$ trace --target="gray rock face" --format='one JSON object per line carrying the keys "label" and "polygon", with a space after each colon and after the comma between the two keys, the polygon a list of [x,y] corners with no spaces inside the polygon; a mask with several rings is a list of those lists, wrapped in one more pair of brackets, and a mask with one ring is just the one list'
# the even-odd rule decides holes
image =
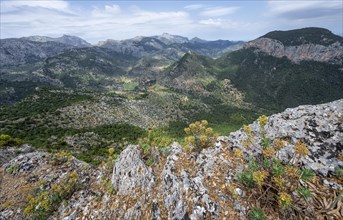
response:
{"label": "gray rock face", "polygon": [[[108,167],[102,167],[94,168],[73,158],[69,161],[59,166],[49,165],[49,154],[40,152],[34,152],[18,156],[2,166],[0,170],[0,189],[6,189],[0,192],[0,206],[3,198],[8,199],[12,197],[6,193],[12,189],[14,180],[19,180],[15,187],[19,189],[30,182],[36,182],[41,178],[51,183],[70,172],[76,171],[80,177],[81,189],[74,193],[67,203],[61,203],[58,209],[49,219],[183,219],[246,219],[251,207],[246,201],[249,196],[244,187],[233,186],[238,197],[234,198],[228,191],[233,179],[242,166],[238,160],[236,161],[230,149],[239,148],[245,151],[245,156],[259,153],[259,148],[248,151],[241,144],[247,137],[242,129],[232,133],[227,137],[220,137],[214,146],[205,149],[198,153],[185,152],[181,146],[176,142],[171,145],[169,154],[167,158],[158,157],[151,167],[145,165],[138,147],[130,144],[120,155],[114,164],[112,176],[105,180],[109,175]],[[336,168],[343,167],[342,161],[338,160],[338,155],[343,153],[343,129],[342,125],[343,115],[343,99],[334,102],[318,105],[307,105],[292,109],[270,116],[265,127],[266,137],[271,139],[280,138],[288,142],[278,156],[282,159],[287,160],[294,155],[293,144],[300,140],[308,146],[310,154],[301,160],[301,165],[313,169],[322,176],[326,176]],[[24,219],[22,213],[19,208],[13,205],[9,208],[0,209],[0,218],[15,219]],[[250,125],[255,141],[259,144],[261,131],[257,121]],[[323,185],[337,192],[342,186],[323,177]],[[108,192],[108,186],[113,187],[114,191]]]}
{"label": "gray rock face", "polygon": [[38,42],[22,39],[1,39],[0,56],[0,66],[8,66],[24,64],[31,62],[35,62],[40,61],[46,58],[57,54],[69,48],[73,47],[73,46],[57,42],[47,41],[49,42]]}
{"label": "gray rock face", "polygon": [[[310,154],[300,161],[304,166],[312,169],[325,176],[336,169],[343,166],[343,162],[337,159],[338,155],[343,153],[343,127],[342,123],[343,115],[343,100],[334,101],[334,102],[318,105],[306,105],[295,108],[289,109],[281,113],[270,116],[266,128],[266,137],[273,140],[277,138],[282,139],[290,139],[286,147],[282,149],[279,156],[284,160],[289,160],[294,153],[292,148],[297,141],[302,141],[309,147]],[[241,130],[231,133],[230,136],[224,139],[230,143],[233,148],[240,148],[248,154],[259,153],[258,148],[248,152],[241,144],[247,137],[242,128]],[[255,142],[260,143],[260,127],[257,121],[250,126],[255,136]]]}
{"label": "gray rock face", "polygon": [[343,46],[338,42],[332,44],[328,46],[326,46],[315,44],[305,44],[298,46],[285,46],[279,41],[274,39],[264,38],[259,38],[249,42],[245,44],[244,48],[257,48],[257,50],[268,54],[280,58],[285,56],[293,62],[298,63],[303,60],[310,60],[322,62],[325,62],[342,65],[343,61]]}
{"label": "gray rock face", "polygon": [[74,36],[67,35],[63,35],[63,36],[55,38],[44,36],[36,36],[24,37],[20,39],[24,39],[37,42],[49,42],[49,41],[62,43],[65,44],[77,47],[87,47],[91,46],[91,44],[81,38]]}
{"label": "gray rock face", "polygon": [[34,151],[34,148],[26,144],[19,147],[12,147],[0,149],[0,166],[1,166],[20,154],[22,154],[29,153]]}
{"label": "gray rock face", "polygon": [[117,191],[118,195],[127,195],[134,194],[137,187],[143,191],[150,190],[154,184],[155,178],[151,168],[146,166],[141,159],[141,155],[137,145],[130,145],[123,151],[117,159],[113,171],[112,182],[113,188]]}

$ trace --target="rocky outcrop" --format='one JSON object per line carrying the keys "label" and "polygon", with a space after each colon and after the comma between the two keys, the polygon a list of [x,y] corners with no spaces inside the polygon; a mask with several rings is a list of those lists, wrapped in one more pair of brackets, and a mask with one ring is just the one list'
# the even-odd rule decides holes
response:
{"label": "rocky outcrop", "polygon": [[24,39],[37,42],[47,42],[51,41],[53,42],[57,42],[69,45],[76,47],[87,47],[91,46],[91,44],[81,38],[75,36],[65,35],[55,38],[44,36],[39,36],[35,35],[37,36],[32,36],[20,38],[23,39]]}
{"label": "rocky outcrop", "polygon": [[274,39],[266,38],[259,38],[249,42],[245,44],[244,48],[256,48],[256,52],[263,52],[276,57],[280,58],[285,56],[293,62],[298,63],[304,60],[310,60],[329,63],[334,64],[343,65],[343,46],[341,43],[337,42],[327,46],[316,44],[306,44],[294,46],[286,46],[279,41]]}
{"label": "rocky outcrop", "polygon": [[[246,139],[246,135],[242,129],[231,134],[227,137],[220,137],[213,146],[203,150],[199,153],[191,153],[184,150],[177,142],[170,145],[169,154],[166,158],[156,153],[152,166],[146,165],[139,147],[131,144],[121,153],[112,166],[110,160],[107,165],[95,168],[72,157],[63,163],[50,162],[55,156],[41,152],[33,152],[18,156],[2,166],[0,170],[0,218],[7,219],[23,219],[23,208],[27,203],[26,198],[30,191],[24,191],[30,185],[32,189],[37,186],[38,179],[44,179],[47,183],[58,182],[68,173],[75,171],[79,176],[81,185],[68,201],[60,204],[57,210],[48,219],[247,219],[250,206],[248,201],[250,197],[247,190],[237,185],[233,189],[229,189],[237,174],[242,168],[232,150],[239,148],[245,152],[245,157],[260,153],[258,149],[246,150],[242,145],[242,141]],[[280,159],[286,160],[294,154],[292,150],[294,143],[300,140],[304,142],[308,147],[310,154],[301,160],[301,165],[315,170],[319,175],[321,189],[332,193],[311,192],[320,196],[308,201],[312,204],[322,197],[328,202],[327,196],[339,194],[342,189],[341,182],[333,182],[332,173],[335,169],[342,168],[343,164],[341,160],[343,142],[343,99],[334,102],[313,106],[307,105],[292,109],[270,116],[265,127],[266,137],[272,139],[277,138],[288,142],[279,155]],[[261,131],[257,121],[250,125],[256,143],[260,142]],[[338,201],[336,205],[338,210],[332,219],[341,219],[343,210],[342,203]],[[319,215],[330,215],[327,206],[312,212]],[[270,217],[285,219],[286,215],[282,217],[269,212]],[[18,193],[13,193],[11,184],[15,184]],[[236,197],[229,191],[234,190]],[[2,201],[11,201],[6,204]]]}
{"label": "rocky outcrop", "polygon": [[[310,168],[322,175],[326,176],[330,173],[343,166],[343,161],[339,160],[339,155],[343,155],[343,100],[339,100],[334,102],[318,105],[306,105],[288,109],[281,113],[270,116],[267,125],[265,126],[266,132],[266,137],[272,140],[276,139],[287,140],[288,143],[286,147],[282,149],[279,155],[281,159],[289,161],[294,152],[293,147],[296,142],[301,141],[307,145],[310,151],[309,155],[301,160],[302,164],[306,167]],[[258,149],[253,149],[253,151],[248,151],[242,145],[242,141],[248,139],[246,134],[242,129],[232,133],[229,136],[222,139],[229,144],[233,148],[238,148],[244,151],[248,155],[260,153]],[[255,143],[261,142],[261,130],[257,121],[249,126],[254,134]]]}
{"label": "rocky outcrop", "polygon": [[134,190],[138,188],[143,191],[147,191],[151,190],[151,189],[154,184],[154,176],[151,168],[146,166],[142,160],[140,152],[137,145],[130,145],[124,150],[118,158],[115,164],[113,169],[112,182],[113,187],[117,192],[118,195],[131,195],[136,192]]}
{"label": "rocky outcrop", "polygon": [[34,148],[29,145],[26,144],[22,146],[18,148],[19,147],[7,147],[3,149],[0,150],[0,166],[1,166],[6,163],[7,163],[14,158],[21,154],[29,153],[34,151]]}
{"label": "rocky outcrop", "polygon": [[0,67],[7,66],[19,65],[29,63],[31,63],[43,60],[48,57],[55,55],[69,48],[73,47],[73,46],[57,42],[47,41],[49,42],[38,42],[22,39],[16,39],[1,39],[0,56]]}

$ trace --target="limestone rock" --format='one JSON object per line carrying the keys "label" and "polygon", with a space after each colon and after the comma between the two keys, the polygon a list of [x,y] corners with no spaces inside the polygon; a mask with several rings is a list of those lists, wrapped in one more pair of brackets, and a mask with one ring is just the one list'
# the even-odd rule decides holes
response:
{"label": "limestone rock", "polygon": [[303,60],[312,60],[321,62],[325,62],[342,65],[343,59],[343,46],[338,42],[332,44],[328,46],[321,45],[315,44],[305,44],[298,46],[285,46],[279,41],[274,39],[266,38],[259,38],[249,42],[245,44],[244,48],[257,48],[256,51],[260,51],[276,57],[280,58],[285,56],[293,62],[298,63]]}
{"label": "limestone rock", "polygon": [[136,189],[140,189],[144,191],[146,190],[150,190],[154,184],[155,178],[151,168],[145,165],[141,158],[141,154],[137,146],[133,145],[130,145],[123,151],[117,159],[113,171],[112,182],[113,188],[117,191],[118,195],[127,195],[134,194]]}
{"label": "limestone rock", "polygon": [[[304,166],[312,169],[325,176],[330,172],[334,172],[339,167],[343,167],[343,162],[338,160],[337,156],[343,153],[343,127],[342,123],[343,111],[343,100],[338,100],[333,102],[317,105],[306,105],[288,109],[281,113],[270,116],[266,128],[266,137],[272,140],[277,138],[290,140],[286,147],[281,150],[280,155],[281,159],[288,160],[292,157],[294,144],[298,141],[302,141],[306,144],[310,151],[309,155],[300,160]],[[242,145],[242,141],[248,138],[242,128],[241,130],[231,133],[229,137],[225,138],[233,148],[240,148],[248,155],[259,153],[259,149],[246,150]],[[254,135],[255,142],[259,144],[261,131],[257,120],[250,127]]]}

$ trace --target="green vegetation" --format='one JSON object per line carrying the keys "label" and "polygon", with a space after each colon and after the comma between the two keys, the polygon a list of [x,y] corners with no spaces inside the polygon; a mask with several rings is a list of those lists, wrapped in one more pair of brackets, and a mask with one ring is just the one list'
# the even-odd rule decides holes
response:
{"label": "green vegetation", "polygon": [[140,138],[138,139],[138,143],[142,151],[143,155],[143,159],[148,166],[154,165],[153,164],[157,158],[156,158],[158,155],[166,157],[169,155],[170,151],[170,145],[173,143],[174,139],[169,137],[169,136],[165,131],[158,129],[156,130],[148,130],[145,137],[144,138]]}
{"label": "green vegetation", "polygon": [[259,208],[253,208],[250,213],[250,215],[249,215],[251,220],[263,220],[267,217],[266,216],[263,210]]}
{"label": "green vegetation", "polygon": [[[262,116],[258,119],[260,127],[260,135],[261,141],[256,144],[254,137],[256,134],[252,132],[250,126],[244,126],[244,130],[248,138],[241,143],[248,150],[259,148],[262,153],[252,157],[247,160],[243,158],[243,151],[237,148],[234,152],[239,162],[245,164],[243,170],[237,174],[237,180],[246,187],[253,198],[257,198],[257,202],[262,207],[267,206],[278,206],[281,211],[288,208],[295,208],[296,205],[294,201],[302,199],[306,201],[311,195],[307,183],[314,179],[314,174],[311,169],[300,169],[300,158],[308,155],[309,151],[304,143],[298,142],[294,144],[294,152],[293,156],[289,161],[285,162],[280,161],[277,156],[280,150],[287,144],[286,141],[278,139],[272,140],[268,140],[265,135],[266,135],[265,126],[268,120],[267,116]],[[251,210],[250,215],[251,219],[264,219],[265,217],[263,210],[256,207]],[[302,184],[300,184],[300,180],[303,180]],[[293,194],[293,192],[297,192],[297,194]]]}
{"label": "green vegetation", "polygon": [[138,83],[136,82],[127,82],[129,83],[125,83],[123,86],[123,89],[127,91],[131,91],[136,89],[138,87]]}
{"label": "green vegetation", "polygon": [[197,121],[194,123],[192,123],[186,128],[184,130],[187,136],[185,139],[186,144],[185,149],[188,151],[192,151],[200,153],[201,150],[208,147],[213,146],[218,137],[218,134],[213,132],[213,128],[207,127],[208,123],[205,119],[201,121]]}
{"label": "green vegetation", "polygon": [[189,120],[197,121],[202,118],[206,118],[209,122],[211,127],[217,132],[221,135],[227,135],[231,132],[239,129],[244,124],[248,124],[252,122],[257,119],[258,115],[262,113],[262,112],[266,113],[268,112],[261,109],[247,109],[235,107],[227,105],[214,105],[212,112],[200,112],[196,114],[189,115]]}
{"label": "green vegetation", "polygon": [[30,97],[24,100],[13,105],[7,105],[0,108],[0,121],[8,120],[12,121],[21,118],[26,117],[29,121],[29,117],[33,117],[40,114],[51,112],[55,112],[57,109],[87,100],[92,100],[93,96],[89,93],[81,92],[75,92],[61,88],[43,87],[45,88],[41,88],[39,92],[35,92],[34,96],[30,96]]}
{"label": "green vegetation", "polygon": [[0,148],[7,147],[15,146],[19,146],[23,144],[23,141],[22,140],[18,138],[14,138],[9,135],[4,134],[0,134]]}
{"label": "green vegetation", "polygon": [[34,191],[33,189],[33,196],[28,198],[28,205],[25,209],[23,214],[32,220],[40,220],[47,219],[53,212],[57,210],[61,202],[66,201],[80,188],[79,179],[79,175],[75,172],[69,173],[57,183],[53,183],[50,187],[43,179]]}
{"label": "green vegetation", "polygon": [[285,31],[274,31],[270,32],[263,36],[262,37],[274,39],[281,41],[285,46],[295,46],[305,44],[310,44],[310,43],[314,44],[329,45],[338,41],[342,43],[343,42],[343,38],[341,36],[335,35],[330,31],[326,29],[322,28],[317,28],[311,27],[309,28],[305,28],[293,30]]}
{"label": "green vegetation", "polygon": [[342,89],[343,76],[340,70],[340,66],[322,62],[308,61],[303,61],[299,64],[293,63],[286,58],[278,58],[261,53],[254,53],[254,49],[251,48],[247,49],[243,49],[228,54],[215,61],[219,69],[224,69],[231,65],[240,66],[234,74],[232,71],[224,72],[218,72],[220,77],[230,79],[233,85],[239,90],[245,93],[245,101],[254,104],[258,107],[273,112],[278,112],[290,107],[295,107],[304,104],[313,104],[331,101],[342,98]]}

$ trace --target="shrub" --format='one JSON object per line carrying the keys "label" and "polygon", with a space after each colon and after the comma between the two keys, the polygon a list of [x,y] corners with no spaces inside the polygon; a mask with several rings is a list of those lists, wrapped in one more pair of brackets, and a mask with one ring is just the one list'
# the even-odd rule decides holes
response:
{"label": "shrub", "polygon": [[23,141],[22,140],[18,138],[14,138],[9,135],[5,134],[0,134],[0,148],[7,146],[9,147],[12,146],[18,146],[23,144]]}
{"label": "shrub", "polygon": [[[294,156],[288,161],[282,161],[278,159],[279,152],[286,144],[286,142],[279,139],[269,140],[266,136],[265,126],[268,120],[267,116],[261,116],[258,120],[260,127],[260,142],[256,142],[254,137],[256,134],[252,132],[251,128],[247,126],[244,126],[244,130],[248,138],[241,143],[246,149],[258,148],[261,152],[261,153],[242,161],[244,165],[243,170],[238,173],[236,177],[239,182],[246,186],[254,198],[258,198],[257,202],[261,205],[268,204],[273,204],[280,207],[282,209],[294,207],[293,201],[301,199],[307,200],[311,195],[310,191],[306,186],[306,181],[311,181],[315,175],[313,171],[309,169],[302,169],[299,167],[301,158],[307,156],[309,151],[306,145],[301,141],[296,142],[294,145]],[[264,219],[265,217],[262,209],[257,208],[253,208],[250,213],[251,219]],[[300,180],[304,181],[302,186]],[[237,150],[233,153],[237,154],[236,152],[241,150]],[[298,192],[295,194],[292,192]]]}
{"label": "shrub", "polygon": [[201,122],[199,121],[194,122],[196,123],[192,123],[186,128],[184,130],[187,136],[185,139],[186,145],[186,149],[188,149],[192,150],[196,152],[200,152],[203,149],[213,145],[217,138],[218,138],[218,134],[213,132],[213,128],[207,127],[208,123],[206,120],[202,120]]}
{"label": "shrub", "polygon": [[24,213],[25,216],[30,216],[30,219],[46,219],[58,208],[60,203],[67,200],[72,196],[74,192],[78,190],[80,186],[78,182],[79,182],[79,177],[76,172],[72,172],[67,174],[63,179],[61,179],[59,183],[53,183],[51,186],[47,185],[45,181],[40,181],[40,182],[36,189],[33,190],[33,196],[28,198],[28,206],[25,208]]}
{"label": "shrub", "polygon": [[151,166],[154,162],[158,153],[162,156],[168,156],[170,152],[170,146],[174,140],[167,135],[164,130],[148,130],[147,133],[146,137],[139,139],[138,142],[143,154],[143,158],[148,166]]}
{"label": "shrub", "polygon": [[61,165],[67,162],[72,158],[72,154],[68,153],[70,152],[63,151],[61,151],[51,155],[51,163],[54,165]]}
{"label": "shrub", "polygon": [[263,220],[267,217],[266,216],[263,210],[259,208],[254,208],[250,211],[250,215],[249,215],[251,220]]}

